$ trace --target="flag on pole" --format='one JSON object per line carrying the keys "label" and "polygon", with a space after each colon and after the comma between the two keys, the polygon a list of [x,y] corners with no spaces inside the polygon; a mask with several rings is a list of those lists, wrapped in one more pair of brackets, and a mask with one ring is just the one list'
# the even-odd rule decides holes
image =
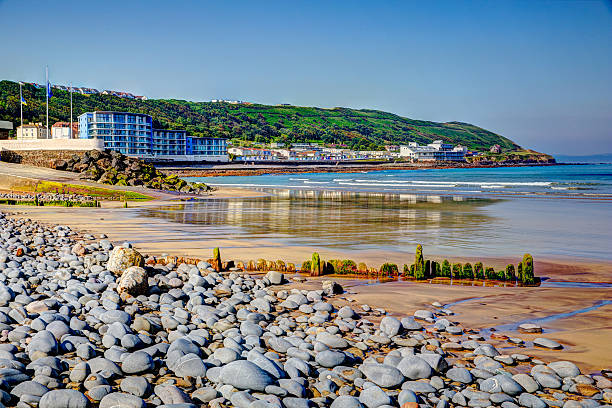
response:
{"label": "flag on pole", "polygon": [[47,92],[48,98],[51,98],[52,97],[52,93],[51,86],[48,80],[47,81]]}
{"label": "flag on pole", "polygon": [[27,107],[27,103],[25,99],[22,94],[22,90],[21,88],[23,84],[24,83],[20,81],[19,83],[20,87],[20,101],[22,105],[26,105]]}

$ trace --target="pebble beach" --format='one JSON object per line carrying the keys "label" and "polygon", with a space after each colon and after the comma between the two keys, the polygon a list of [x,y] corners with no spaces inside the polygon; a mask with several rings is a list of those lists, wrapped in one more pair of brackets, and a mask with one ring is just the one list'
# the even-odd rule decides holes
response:
{"label": "pebble beach", "polygon": [[[127,242],[111,242],[106,236],[78,233],[67,226],[51,226],[23,218],[9,218],[0,213],[0,403],[4,406],[53,408],[68,407],[287,407],[443,407],[456,406],[487,407],[605,407],[612,402],[612,372],[603,367],[597,373],[582,371],[580,366],[563,359],[563,345],[543,335],[532,340],[535,347],[557,351],[558,360],[543,360],[514,348],[509,352],[457,320],[452,308],[436,302],[403,315],[357,302],[339,307],[338,300],[345,296],[341,281],[317,280],[273,271],[253,276],[236,269],[217,273],[206,260],[191,264],[158,263],[154,257],[139,253]],[[537,324],[521,328],[527,332],[539,332]],[[519,335],[513,341],[523,342]]]}

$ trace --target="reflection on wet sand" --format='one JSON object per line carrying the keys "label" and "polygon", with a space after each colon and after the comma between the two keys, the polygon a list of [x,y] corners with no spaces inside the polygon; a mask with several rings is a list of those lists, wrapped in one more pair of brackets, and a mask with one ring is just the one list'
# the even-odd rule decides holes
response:
{"label": "reflection on wet sand", "polygon": [[387,249],[406,247],[419,243],[426,245],[445,245],[463,247],[479,246],[473,237],[477,236],[484,240],[496,238],[498,232],[490,226],[495,225],[494,218],[480,209],[498,200],[455,197],[321,191],[277,190],[272,196],[242,199],[213,200],[142,209],[138,215],[161,218],[180,223],[210,226],[230,226],[239,228],[241,237],[283,240],[283,244],[320,246],[353,250],[375,249],[383,246]]}

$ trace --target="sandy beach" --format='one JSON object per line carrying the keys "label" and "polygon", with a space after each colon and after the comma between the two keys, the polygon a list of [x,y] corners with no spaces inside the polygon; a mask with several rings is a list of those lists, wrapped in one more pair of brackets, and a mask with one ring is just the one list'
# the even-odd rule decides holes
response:
{"label": "sandy beach", "polygon": [[[608,287],[553,287],[547,286],[527,288],[519,287],[491,287],[401,282],[378,283],[344,278],[335,278],[350,290],[340,303],[354,301],[384,308],[396,316],[410,315],[416,310],[426,307],[435,301],[445,304],[460,302],[453,306],[452,320],[469,329],[488,329],[500,326],[499,333],[526,340],[526,348],[509,348],[508,352],[527,350],[532,354],[544,358],[562,358],[575,362],[588,372],[596,372],[606,367],[612,367],[612,321],[609,317],[612,312],[612,304],[608,304],[568,316],[563,315],[591,307],[602,301],[612,302],[612,290]],[[244,260],[263,258],[297,263],[310,257],[313,247],[285,247],[270,240],[257,239],[249,240],[232,239],[231,234],[221,240],[194,236],[190,224],[178,224],[157,218],[135,216],[134,209],[104,207],[99,209],[24,207],[6,207],[1,209],[21,217],[27,217],[44,223],[69,225],[75,229],[96,234],[105,233],[114,242],[130,241],[141,252],[156,255],[168,254],[208,259],[214,246],[222,247],[223,259]],[[536,259],[535,266],[537,275],[552,281],[583,282],[611,282],[612,262],[559,257],[552,259]],[[561,316],[542,321],[545,336],[564,344],[564,350],[558,351],[535,348],[528,342],[539,335],[517,333],[516,327],[502,327],[529,320],[536,320],[557,315]],[[363,251],[358,260],[376,266],[388,260],[400,264],[411,260],[398,258],[397,254],[378,251]],[[223,189],[211,195],[212,200],[260,193],[239,189]],[[478,259],[499,268],[518,259],[486,257]],[[340,250],[325,250],[320,252],[323,259],[341,258],[347,254]],[[149,201],[137,206],[174,205],[170,202]],[[512,347],[506,340],[492,339],[500,348]],[[455,262],[477,261],[470,258],[454,258]],[[320,285],[313,280],[299,286]],[[442,259],[431,254],[430,259]]]}

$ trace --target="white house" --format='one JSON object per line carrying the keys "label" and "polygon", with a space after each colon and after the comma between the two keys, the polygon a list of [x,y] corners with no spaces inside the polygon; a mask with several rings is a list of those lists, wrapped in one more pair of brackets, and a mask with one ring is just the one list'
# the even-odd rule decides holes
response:
{"label": "white house", "polygon": [[454,147],[450,144],[444,143],[440,140],[438,140],[425,146],[421,146],[415,142],[411,142],[406,146],[404,145],[400,146],[400,157],[407,157],[414,161],[465,161],[465,156],[467,152],[467,148],[460,145]]}

